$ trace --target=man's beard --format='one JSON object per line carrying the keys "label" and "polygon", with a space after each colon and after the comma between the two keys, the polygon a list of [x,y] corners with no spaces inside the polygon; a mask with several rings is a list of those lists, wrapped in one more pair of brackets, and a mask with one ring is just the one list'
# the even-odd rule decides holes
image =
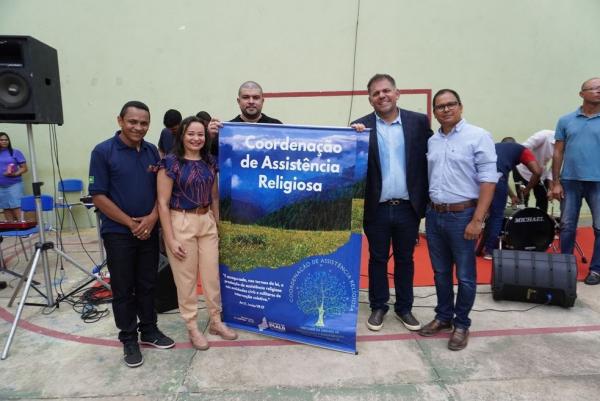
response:
{"label": "man's beard", "polygon": [[261,111],[257,109],[255,110],[257,110],[254,114],[250,114],[248,113],[244,110],[242,110],[242,115],[247,119],[252,120],[259,119],[257,118],[261,115]]}

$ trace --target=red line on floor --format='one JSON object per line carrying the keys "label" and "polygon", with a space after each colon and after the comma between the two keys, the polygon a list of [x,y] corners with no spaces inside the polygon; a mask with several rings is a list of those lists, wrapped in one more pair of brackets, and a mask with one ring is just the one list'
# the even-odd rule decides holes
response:
{"label": "red line on floor", "polygon": [[[470,332],[470,337],[498,337],[517,336],[538,335],[559,334],[579,332],[587,332],[600,331],[600,325],[591,325],[587,326],[572,326],[552,327],[530,328],[500,329],[473,331]],[[416,333],[402,333],[400,334],[370,335],[357,336],[357,341],[361,342],[384,341],[393,341],[415,339],[423,340],[441,338],[448,338],[450,334],[446,333],[430,337],[425,337],[421,336]]]}
{"label": "red line on floor", "polygon": [[[495,337],[562,334],[580,332],[593,332],[600,331],[600,325],[589,325],[585,326],[574,326],[527,328],[480,330],[471,332],[470,337]],[[70,334],[47,328],[26,321],[20,320],[18,327],[32,332],[50,337],[84,344],[120,347],[121,343],[117,340],[104,339]],[[256,339],[258,340],[216,341],[210,341],[211,347],[251,347],[280,346],[301,345],[301,344],[289,341],[276,339]],[[357,342],[401,341],[406,340],[420,340],[448,338],[449,334],[441,334],[431,337],[422,337],[415,333],[398,333],[396,334],[373,334],[357,336]],[[15,317],[4,308],[0,307],[0,317],[11,324]],[[191,344],[187,342],[179,342],[175,347],[179,349],[191,348]]]}

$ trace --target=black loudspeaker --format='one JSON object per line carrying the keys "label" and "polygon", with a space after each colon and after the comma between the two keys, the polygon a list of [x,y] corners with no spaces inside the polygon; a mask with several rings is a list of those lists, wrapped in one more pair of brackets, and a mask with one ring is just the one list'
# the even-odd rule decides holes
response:
{"label": "black loudspeaker", "polygon": [[0,36],[0,122],[15,123],[22,123],[63,124],[63,117],[58,64],[57,53],[55,49],[29,36]]}
{"label": "black loudspeaker", "polygon": [[159,263],[157,283],[155,293],[155,308],[157,312],[161,313],[178,308],[177,291],[170,265],[167,257],[161,253],[159,256]]}
{"label": "black loudspeaker", "polygon": [[557,305],[565,307],[572,307],[577,297],[576,292],[577,265],[575,256],[571,254],[560,254],[540,252],[508,250],[494,250],[493,254],[492,275],[492,294],[494,300],[509,300]]}

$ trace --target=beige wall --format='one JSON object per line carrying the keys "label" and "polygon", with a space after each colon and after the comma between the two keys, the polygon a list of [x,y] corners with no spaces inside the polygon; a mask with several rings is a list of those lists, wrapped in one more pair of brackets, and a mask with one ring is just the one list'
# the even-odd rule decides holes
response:
{"label": "beige wall", "polygon": [[[466,119],[491,131],[497,140],[509,134],[521,139],[542,128],[554,128],[557,118],[579,106],[578,88],[585,78],[600,75],[600,55],[598,51],[600,0],[507,0],[503,1],[465,0],[361,0],[357,0],[251,1],[79,0],[0,0],[0,35],[30,35],[58,49],[65,124],[57,128],[62,176],[86,177],[91,148],[114,132],[119,108],[128,99],[144,100],[151,107],[153,122],[147,138],[156,143],[162,124],[162,113],[173,106],[187,116],[203,109],[226,120],[237,114],[236,91],[242,81],[252,79],[261,83],[266,92],[362,90],[371,74],[386,71],[396,77],[399,88],[455,88],[463,97]],[[365,96],[356,96],[350,112],[351,97],[267,99],[264,112],[292,124],[347,125],[349,114],[355,119],[370,110]],[[51,193],[52,179],[47,126],[34,126],[40,177],[47,183],[43,191]],[[9,132],[17,148],[27,151],[25,125],[0,124],[0,129]],[[402,96],[403,107],[426,111],[424,96]]]}

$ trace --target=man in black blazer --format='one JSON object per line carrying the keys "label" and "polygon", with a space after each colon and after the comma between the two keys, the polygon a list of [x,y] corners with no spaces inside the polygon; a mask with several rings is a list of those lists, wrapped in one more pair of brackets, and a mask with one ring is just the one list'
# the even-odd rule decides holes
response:
{"label": "man in black blazer", "polygon": [[363,225],[369,244],[369,301],[372,312],[367,322],[367,328],[378,332],[383,326],[384,315],[388,312],[389,292],[387,266],[391,241],[394,256],[395,312],[397,318],[410,330],[418,330],[422,327],[412,313],[414,264],[413,253],[417,240],[420,220],[424,215],[428,201],[427,142],[432,133],[429,120],[426,115],[398,108],[397,103],[400,93],[395,84],[395,80],[388,74],[376,74],[367,82],[368,98],[375,111],[353,122],[351,126],[360,131],[370,127],[369,151]]}

